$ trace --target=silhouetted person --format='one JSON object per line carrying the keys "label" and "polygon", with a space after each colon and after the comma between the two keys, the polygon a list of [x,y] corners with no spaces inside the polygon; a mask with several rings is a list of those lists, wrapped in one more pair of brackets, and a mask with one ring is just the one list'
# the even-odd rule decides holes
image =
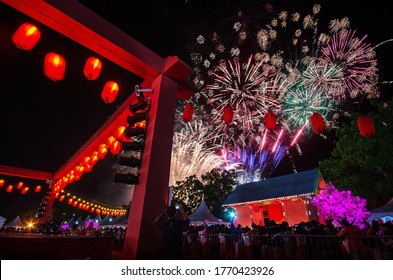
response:
{"label": "silhouetted person", "polygon": [[156,226],[161,230],[162,234],[162,239],[163,259],[183,259],[183,228],[189,225],[190,220],[188,216],[184,210],[182,205],[179,204],[179,210],[174,206],[170,206],[160,214],[157,218],[155,222]]}

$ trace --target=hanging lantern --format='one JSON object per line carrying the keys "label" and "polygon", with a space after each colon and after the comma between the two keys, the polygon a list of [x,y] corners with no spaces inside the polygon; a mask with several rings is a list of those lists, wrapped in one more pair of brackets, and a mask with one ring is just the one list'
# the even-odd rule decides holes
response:
{"label": "hanging lantern", "polygon": [[226,124],[228,124],[232,122],[234,113],[232,108],[230,106],[226,106],[223,111],[223,119]]}
{"label": "hanging lantern", "polygon": [[88,163],[85,165],[85,170],[87,173],[91,172],[93,165],[92,165]]}
{"label": "hanging lantern", "polygon": [[270,130],[272,131],[276,129],[277,125],[277,118],[275,114],[273,112],[269,111],[265,116],[265,125],[266,129]]}
{"label": "hanging lantern", "polygon": [[108,81],[103,88],[101,96],[105,103],[110,103],[114,102],[119,91],[119,87],[117,83],[112,81]]}
{"label": "hanging lantern", "polygon": [[75,178],[76,176],[80,176],[84,173],[85,169],[84,166],[79,165],[77,166],[76,166],[74,170],[75,174]]}
{"label": "hanging lantern", "polygon": [[311,117],[311,123],[312,129],[314,133],[318,134],[322,133],[325,129],[326,128],[324,118],[320,113],[316,112]]}
{"label": "hanging lantern", "polygon": [[121,140],[122,139],[124,134],[125,128],[124,126],[120,126],[120,128],[119,126],[114,134],[114,137],[119,140]]}
{"label": "hanging lantern", "polygon": [[358,125],[359,131],[362,136],[367,138],[373,136],[375,133],[375,128],[372,117],[367,115],[363,115],[365,116],[360,116],[358,119]]}
{"label": "hanging lantern", "polygon": [[65,195],[61,195],[59,199],[59,202],[61,202],[65,199]]}
{"label": "hanging lantern", "polygon": [[184,108],[183,111],[182,119],[186,122],[190,122],[192,119],[194,112],[194,107],[191,103],[187,103]]}
{"label": "hanging lantern", "polygon": [[121,143],[120,141],[116,141],[112,144],[111,149],[111,153],[114,155],[118,154],[120,151],[122,147]]}
{"label": "hanging lantern", "polygon": [[5,180],[4,179],[0,179],[0,187],[3,187],[5,183]]}
{"label": "hanging lantern", "polygon": [[101,69],[102,69],[102,64],[100,60],[98,58],[94,57],[89,57],[91,58],[88,58],[85,64],[83,72],[85,76],[88,80],[95,80],[99,77]]}
{"label": "hanging lantern", "polygon": [[37,185],[35,189],[35,192],[38,193],[41,191],[42,187],[39,185]]}
{"label": "hanging lantern", "polygon": [[116,140],[117,139],[113,136],[109,136],[106,142],[106,146],[109,148],[111,148],[113,144]]}
{"label": "hanging lantern", "polygon": [[98,149],[98,153],[97,156],[99,159],[103,159],[106,155],[107,153],[107,146],[106,148],[105,144],[101,144]]}
{"label": "hanging lantern", "polygon": [[21,192],[22,194],[26,194],[28,192],[29,188],[28,186],[27,186],[23,188]]}
{"label": "hanging lantern", "polygon": [[90,158],[90,163],[92,166],[96,164],[95,163],[99,160],[98,156],[98,152],[96,151],[95,150],[92,154],[92,156]]}
{"label": "hanging lantern", "polygon": [[13,43],[20,49],[25,50],[32,50],[39,40],[41,36],[39,29],[35,26],[29,23],[23,23],[17,30],[13,35],[12,38]]}
{"label": "hanging lantern", "polygon": [[19,182],[17,185],[17,189],[22,189],[24,185],[24,183],[23,182]]}
{"label": "hanging lantern", "polygon": [[60,55],[56,53],[51,52],[46,55],[44,63],[44,74],[49,78],[55,81],[58,81],[63,79],[65,74],[66,64],[65,59]]}
{"label": "hanging lantern", "polygon": [[73,199],[71,197],[68,201],[68,204],[73,204]]}
{"label": "hanging lantern", "polygon": [[94,208],[95,209],[93,206],[90,210],[90,212],[94,212]]}
{"label": "hanging lantern", "polygon": [[78,205],[78,201],[74,201],[73,203],[73,207],[76,207]]}
{"label": "hanging lantern", "polygon": [[12,192],[12,191],[14,187],[13,185],[8,185],[6,190],[8,193]]}
{"label": "hanging lantern", "polygon": [[89,163],[90,161],[90,157],[89,156],[85,156],[81,164],[81,165],[85,165]]}

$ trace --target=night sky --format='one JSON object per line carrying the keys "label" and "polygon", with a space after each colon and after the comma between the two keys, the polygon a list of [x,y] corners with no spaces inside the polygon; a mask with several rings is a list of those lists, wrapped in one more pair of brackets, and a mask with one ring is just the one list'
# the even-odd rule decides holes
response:
{"label": "night sky", "polygon": [[[127,98],[132,93],[134,86],[143,80],[98,55],[104,63],[103,70],[98,80],[90,81],[85,78],[81,71],[87,58],[96,54],[24,15],[5,4],[0,2],[0,77],[1,81],[0,124],[1,137],[0,154],[0,164],[51,172],[55,172],[93,135]],[[239,9],[244,11],[256,20],[267,21],[283,9],[290,11],[311,10],[314,3],[321,4],[321,20],[327,20],[348,16],[351,23],[351,27],[361,34],[368,35],[367,42],[375,46],[385,40],[393,38],[390,19],[390,10],[384,6],[387,1],[374,1],[361,4],[357,1],[345,1],[275,0],[265,1],[197,0],[143,1],[132,3],[126,0],[113,1],[101,0],[84,0],[79,1],[162,57],[177,56],[189,64],[190,42],[194,40],[201,30],[204,32],[227,26],[234,20]],[[131,191],[118,184],[112,185],[113,165],[117,157],[107,157],[90,174],[83,176],[79,182],[69,185],[67,190],[79,193],[95,200],[119,206],[129,203]],[[293,172],[293,163],[299,172],[317,167],[319,160],[328,157],[334,146],[333,132],[326,140],[313,134],[301,144],[303,156],[293,156],[292,163],[287,156],[272,175],[276,176]],[[0,189],[0,215],[6,216],[8,220],[29,211],[35,211],[44,192],[38,194],[30,193],[22,198],[20,193],[7,194],[4,187]],[[11,36],[18,26],[25,21],[30,21],[38,26],[42,34],[41,40],[32,51],[23,51],[16,48],[11,41]],[[44,55],[51,51],[57,51],[67,59],[67,71],[64,80],[57,82],[50,81],[43,73],[42,66]],[[390,68],[393,62],[392,55],[392,42],[377,48],[377,55],[380,81],[393,80]],[[108,79],[114,79],[119,83],[121,89],[115,103],[105,105],[100,96],[103,86]],[[391,95],[391,86],[380,85],[383,98]],[[26,182],[32,185],[41,184],[45,186],[45,182]]]}

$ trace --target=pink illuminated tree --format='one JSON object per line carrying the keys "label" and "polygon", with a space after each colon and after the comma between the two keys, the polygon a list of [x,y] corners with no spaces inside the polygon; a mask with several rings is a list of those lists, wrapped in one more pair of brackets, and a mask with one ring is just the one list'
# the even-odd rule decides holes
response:
{"label": "pink illuminated tree", "polygon": [[371,215],[366,206],[367,201],[357,196],[352,196],[352,192],[348,190],[338,191],[332,184],[328,184],[320,195],[317,196],[310,202],[316,206],[321,216],[326,220],[331,220],[336,225],[338,225],[342,219],[346,219],[350,222],[362,228],[364,227],[364,221]]}

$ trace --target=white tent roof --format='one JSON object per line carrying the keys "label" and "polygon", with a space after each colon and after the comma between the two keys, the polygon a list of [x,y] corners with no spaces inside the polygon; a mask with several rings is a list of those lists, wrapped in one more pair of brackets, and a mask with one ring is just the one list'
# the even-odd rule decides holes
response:
{"label": "white tent roof", "polygon": [[88,223],[91,219],[89,214],[85,219],[84,221],[83,219],[83,223],[82,221],[81,226],[85,227],[89,226],[85,224]]}
{"label": "white tent roof", "polygon": [[386,204],[382,206],[371,211],[371,215],[368,220],[372,220],[379,219],[385,217],[393,217],[393,198],[391,198],[391,200]]}
{"label": "white tent roof", "polygon": [[1,216],[0,217],[0,229],[1,229],[6,221],[6,218]]}
{"label": "white tent roof", "polygon": [[108,226],[112,225],[111,217],[108,214],[104,219],[99,222],[99,227]]}
{"label": "white tent roof", "polygon": [[216,217],[211,213],[204,200],[202,200],[202,201],[196,210],[189,216],[191,225],[192,224],[205,224],[203,223],[210,224],[223,224],[228,225],[231,223],[223,221],[220,219]]}
{"label": "white tent roof", "polygon": [[16,218],[11,221],[7,224],[5,225],[6,229],[7,227],[18,228],[22,228],[26,226],[21,222],[21,221],[19,216],[16,217]]}

